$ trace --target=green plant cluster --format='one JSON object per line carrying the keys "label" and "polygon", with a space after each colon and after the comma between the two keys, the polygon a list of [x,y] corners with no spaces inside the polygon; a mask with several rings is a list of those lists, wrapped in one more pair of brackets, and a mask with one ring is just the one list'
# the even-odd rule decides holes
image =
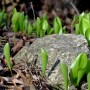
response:
{"label": "green plant cluster", "polygon": [[12,19],[12,25],[14,32],[19,32],[19,31],[24,33],[30,36],[30,35],[35,34],[37,35],[35,36],[42,37],[46,35],[55,34],[60,34],[65,33],[65,27],[62,27],[62,25],[61,21],[59,17],[55,17],[54,21],[53,22],[53,26],[52,28],[48,22],[47,15],[46,15],[41,18],[38,17],[33,23],[30,23],[30,21],[28,21],[28,17],[24,15],[24,12],[17,12],[16,9],[14,9]]}
{"label": "green plant cluster", "polygon": [[[89,90],[90,90],[90,61],[87,57],[86,53],[82,53],[80,54],[76,57],[74,61],[71,65],[70,70],[70,79],[73,85],[78,86],[79,86],[80,82],[82,78],[85,74],[87,75],[88,89]],[[69,84],[68,79],[68,75],[67,77],[68,73],[68,68],[66,64],[61,64],[61,67],[64,80],[65,84],[65,90],[68,90],[68,82]]]}
{"label": "green plant cluster", "polygon": [[35,22],[35,28],[37,36],[42,37],[46,35],[55,34],[60,34],[65,33],[65,27],[62,27],[62,25],[61,21],[59,17],[55,17],[53,21],[53,26],[51,27],[48,22],[47,16],[46,15],[41,18],[38,17]]}
{"label": "green plant cluster", "polygon": [[[76,34],[80,34],[84,35],[84,36],[86,39],[88,43],[88,46],[90,46],[90,13],[86,13],[82,12],[84,13],[80,14],[80,16],[74,16],[74,18],[72,24],[73,28],[75,25],[75,30]],[[78,24],[75,23],[76,21],[77,23]]]}
{"label": "green plant cluster", "polygon": [[87,76],[89,72],[90,74],[90,61],[87,57],[86,53],[82,53],[78,55],[75,59],[71,66],[70,75],[71,80],[74,85],[77,86],[78,86],[82,78],[86,73]]}
{"label": "green plant cluster", "polygon": [[0,10],[0,27],[1,29],[3,25],[5,25],[7,29],[8,27],[8,18],[7,14],[3,11]]}
{"label": "green plant cluster", "polygon": [[24,15],[24,12],[17,12],[17,10],[15,9],[13,10],[12,23],[12,27],[15,33],[16,32],[22,32],[28,35],[31,35],[32,31],[32,27],[28,20],[28,17]]}
{"label": "green plant cluster", "polygon": [[36,17],[38,18],[31,23],[29,20],[28,16],[23,14],[25,13],[23,12],[19,12],[15,9],[13,10],[13,14],[10,20],[8,16],[4,11],[0,11],[0,27],[1,29],[4,24],[8,30],[9,26],[9,22],[11,22],[12,28],[14,32],[22,32],[27,35],[29,36],[34,34],[38,37],[42,37],[46,35],[55,34],[59,34],[66,33],[65,29],[66,28],[62,26],[62,23],[59,17],[56,16],[53,21],[53,25],[50,25],[48,22],[47,14],[46,16],[45,14],[42,18]]}

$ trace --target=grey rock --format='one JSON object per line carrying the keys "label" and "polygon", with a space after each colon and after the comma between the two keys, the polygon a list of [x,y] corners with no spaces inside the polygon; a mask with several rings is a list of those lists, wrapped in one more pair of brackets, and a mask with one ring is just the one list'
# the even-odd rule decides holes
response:
{"label": "grey rock", "polygon": [[81,86],[81,90],[88,90],[88,84],[87,83],[83,83]]}
{"label": "grey rock", "polygon": [[[83,52],[84,52],[88,53],[89,51],[87,47],[87,43],[83,36],[79,35],[71,34],[64,34],[60,35],[54,34],[53,35],[45,36],[46,37],[36,39],[33,43],[33,44],[25,46],[26,47],[22,48],[14,58],[15,63],[17,64],[21,64],[26,67],[32,62],[36,59],[37,59],[37,61],[36,66],[37,64],[40,68],[41,67],[41,63],[40,50],[42,48],[46,50],[48,54],[49,57],[48,62],[46,73],[46,77],[47,75],[49,79],[48,78],[48,83],[53,84],[60,84],[63,89],[64,89],[64,83],[63,78],[61,73],[60,64],[63,63],[67,64],[67,65],[70,71],[70,66],[72,63],[75,57],[79,54]],[[75,90],[73,89],[72,89],[70,90]]]}

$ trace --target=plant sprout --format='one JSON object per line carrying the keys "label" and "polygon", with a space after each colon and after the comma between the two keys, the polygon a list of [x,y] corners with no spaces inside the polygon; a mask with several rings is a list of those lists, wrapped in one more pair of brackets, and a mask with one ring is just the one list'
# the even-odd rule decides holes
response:
{"label": "plant sprout", "polygon": [[62,63],[60,66],[64,80],[65,88],[65,90],[68,90],[68,83],[69,85],[68,76],[68,68],[66,64]]}
{"label": "plant sprout", "polygon": [[10,47],[9,43],[5,43],[7,44],[4,46],[4,52],[6,63],[11,73],[12,76],[12,67],[10,59]]}
{"label": "plant sprout", "polygon": [[41,54],[42,66],[42,76],[45,77],[45,74],[48,61],[48,57],[47,52],[43,49],[41,47]]}

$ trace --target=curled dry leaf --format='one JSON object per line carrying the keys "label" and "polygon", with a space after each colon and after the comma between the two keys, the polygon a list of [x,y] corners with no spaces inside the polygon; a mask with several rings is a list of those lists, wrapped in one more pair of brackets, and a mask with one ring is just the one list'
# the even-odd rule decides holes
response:
{"label": "curled dry leaf", "polygon": [[16,45],[17,46],[15,46],[11,49],[12,53],[18,52],[23,46],[24,46],[25,42],[22,38]]}

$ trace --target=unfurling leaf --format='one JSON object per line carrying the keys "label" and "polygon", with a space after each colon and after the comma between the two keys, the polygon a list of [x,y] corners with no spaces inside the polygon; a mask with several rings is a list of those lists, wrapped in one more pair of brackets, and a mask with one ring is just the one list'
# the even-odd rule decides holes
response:
{"label": "unfurling leaf", "polygon": [[87,64],[87,60],[88,62],[86,53],[82,53],[78,55],[74,61],[71,66],[70,74],[70,78],[72,82],[75,86],[78,86],[81,79],[86,72]]}
{"label": "unfurling leaf", "polygon": [[90,28],[88,28],[85,33],[85,37],[88,43],[88,46],[90,46]]}
{"label": "unfurling leaf", "polygon": [[69,82],[68,79],[68,69],[67,65],[62,63],[61,65],[61,69],[64,80],[65,88],[65,90],[68,90],[68,86]]}
{"label": "unfurling leaf", "polygon": [[60,17],[55,17],[54,22],[54,33],[56,34],[60,34],[58,33],[62,32],[62,24],[60,19],[58,18]]}
{"label": "unfurling leaf", "polygon": [[19,20],[20,31],[22,31],[23,33],[24,27],[23,23],[24,19],[24,12],[20,13],[19,17],[18,21]]}
{"label": "unfurling leaf", "polygon": [[9,43],[5,43],[7,44],[4,46],[4,52],[5,58],[7,65],[11,72],[12,66],[10,60],[10,47]]}
{"label": "unfurling leaf", "polygon": [[87,80],[88,86],[88,90],[90,90],[90,71],[87,75]]}
{"label": "unfurling leaf", "polygon": [[45,73],[48,61],[48,57],[47,52],[43,49],[41,47],[41,54],[42,66],[42,75],[44,78],[45,74]]}

